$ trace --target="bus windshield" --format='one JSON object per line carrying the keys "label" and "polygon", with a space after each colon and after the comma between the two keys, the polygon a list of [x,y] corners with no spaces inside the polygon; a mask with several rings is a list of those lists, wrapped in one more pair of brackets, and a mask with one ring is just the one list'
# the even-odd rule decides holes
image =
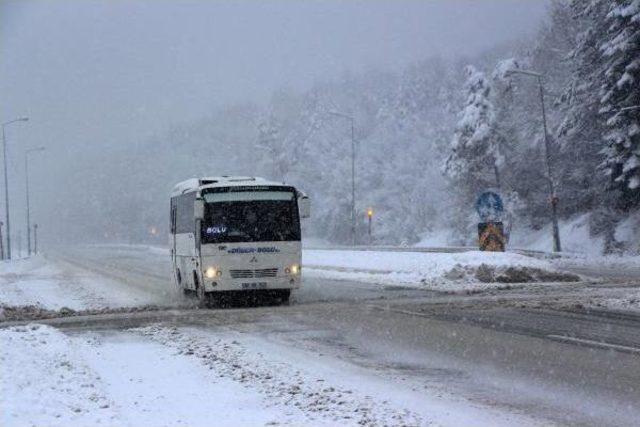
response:
{"label": "bus windshield", "polygon": [[295,193],[291,191],[247,191],[237,192],[222,192],[204,193],[203,197],[205,201],[205,213],[202,225],[201,243],[255,242],[278,241],[300,241],[300,228]]}

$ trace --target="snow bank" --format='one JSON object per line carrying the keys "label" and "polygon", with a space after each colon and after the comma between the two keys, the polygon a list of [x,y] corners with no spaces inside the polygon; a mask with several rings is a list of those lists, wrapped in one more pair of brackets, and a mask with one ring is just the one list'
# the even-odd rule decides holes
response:
{"label": "snow bank", "polygon": [[304,273],[309,276],[385,284],[391,284],[451,291],[489,287],[502,286],[506,283],[537,281],[551,281],[578,280],[576,276],[562,275],[549,262],[513,253],[503,253],[472,251],[461,253],[379,252],[374,251],[324,250],[303,250]]}
{"label": "snow bank", "polygon": [[112,408],[112,403],[105,395],[100,386],[100,379],[87,365],[80,355],[82,352],[75,341],[53,328],[45,326],[30,325],[0,330],[0,425],[7,426],[44,425],[48,426],[91,425],[113,425],[114,412]]}
{"label": "snow bank", "polygon": [[[582,253],[592,255],[602,255],[604,247],[604,242],[602,238],[591,236],[589,230],[589,214],[585,214],[569,220],[560,221],[559,225],[562,247],[563,251],[568,252]],[[519,248],[544,251],[550,252],[553,248],[553,243],[551,226],[550,224],[538,230],[514,228],[511,238],[510,246]]]}
{"label": "snow bank", "polygon": [[640,211],[635,214],[630,216],[619,224],[615,231],[615,239],[620,242],[632,253],[640,254]]}
{"label": "snow bank", "polygon": [[172,349],[144,339],[136,334],[120,333],[106,338],[96,335],[68,336],[49,326],[30,325],[0,330],[0,423],[3,427],[36,425],[41,426],[197,426],[217,425],[222,426],[253,426],[273,424],[283,418],[279,407],[265,407],[262,395],[203,367],[198,361],[175,353]]}
{"label": "snow bank", "polygon": [[[600,236],[591,236],[589,226],[590,214],[584,214],[568,220],[561,220],[559,226],[563,252],[584,254],[591,256],[601,256],[604,252],[604,238]],[[511,238],[510,247],[544,251],[551,251],[553,246],[551,226],[550,224],[538,230],[514,228]],[[623,245],[624,249],[627,253],[634,254],[640,253],[640,212],[621,221],[616,228],[614,233],[616,241]]]}

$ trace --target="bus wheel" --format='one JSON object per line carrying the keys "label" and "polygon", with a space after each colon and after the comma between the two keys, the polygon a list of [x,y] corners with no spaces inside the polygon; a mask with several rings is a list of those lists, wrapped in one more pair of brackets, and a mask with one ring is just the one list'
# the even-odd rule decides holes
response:
{"label": "bus wheel", "polygon": [[291,289],[283,289],[278,291],[278,296],[283,304],[288,305],[290,301]]}
{"label": "bus wheel", "polygon": [[198,306],[204,308],[208,306],[208,296],[205,290],[204,286],[199,283],[198,277],[195,271],[194,270],[193,275],[194,285],[196,289],[196,294],[198,301]]}

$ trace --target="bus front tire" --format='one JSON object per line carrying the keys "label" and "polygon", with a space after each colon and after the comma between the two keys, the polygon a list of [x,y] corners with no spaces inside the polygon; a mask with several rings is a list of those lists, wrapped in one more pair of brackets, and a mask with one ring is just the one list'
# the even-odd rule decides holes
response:
{"label": "bus front tire", "polygon": [[291,289],[282,289],[278,291],[278,296],[282,303],[285,304],[289,304],[291,293]]}
{"label": "bus front tire", "polygon": [[201,285],[198,279],[197,273],[194,270],[193,275],[194,285],[196,289],[196,294],[198,302],[199,307],[204,308],[208,307],[209,303],[208,298],[208,294],[206,293],[204,285]]}

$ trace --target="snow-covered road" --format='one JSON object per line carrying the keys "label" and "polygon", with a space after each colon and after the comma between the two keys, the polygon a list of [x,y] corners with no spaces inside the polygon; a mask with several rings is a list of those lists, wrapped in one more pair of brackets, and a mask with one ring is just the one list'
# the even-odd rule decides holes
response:
{"label": "snow-covered road", "polygon": [[[89,316],[39,321],[56,326],[23,325],[0,329],[0,425],[271,425],[531,425],[572,424],[625,425],[639,418],[640,355],[626,349],[640,348],[640,319],[596,315],[575,307],[586,298],[618,297],[638,288],[628,281],[619,285],[597,281],[499,286],[480,285],[469,293],[474,281],[454,275],[441,292],[406,280],[384,283],[382,269],[406,270],[417,258],[359,261],[354,253],[331,262],[332,254],[310,254],[322,272],[308,275],[292,306],[267,306],[218,310],[194,310],[192,302],[175,293],[168,278],[166,254],[162,249],[125,246],[105,246],[65,250],[3,266],[0,275],[0,303],[7,305],[39,304],[53,309],[98,310]],[[362,275],[368,264],[376,278],[355,283],[326,275],[352,270]],[[445,259],[438,254],[418,267],[427,272],[428,262],[473,268],[470,258]],[[134,305],[170,307],[154,311],[108,313],[109,308]],[[536,260],[522,260],[532,268],[556,269]],[[587,341],[566,341],[565,336]],[[442,277],[451,270],[442,267]]]}
{"label": "snow-covered road", "polygon": [[423,425],[434,422],[441,425],[533,425],[541,423],[532,418],[487,407],[412,384],[406,384],[346,362],[330,354],[315,355],[259,337],[225,330],[213,332],[205,329],[155,326],[105,334],[88,333],[68,335],[48,326],[29,325],[0,330],[1,350],[0,391],[3,395],[1,421],[2,426],[29,425],[207,426],[300,425]]}

